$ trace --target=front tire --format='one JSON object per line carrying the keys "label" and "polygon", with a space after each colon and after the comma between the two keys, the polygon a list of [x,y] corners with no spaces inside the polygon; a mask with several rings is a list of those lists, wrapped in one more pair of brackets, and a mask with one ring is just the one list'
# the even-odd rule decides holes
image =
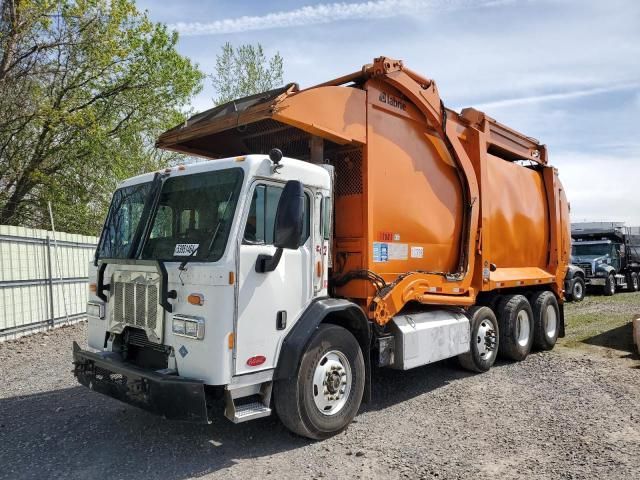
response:
{"label": "front tire", "polygon": [[365,367],[363,354],[356,339],[348,330],[334,324],[321,324],[311,338],[304,354],[296,377],[277,381],[274,386],[274,399],[276,410],[281,421],[288,429],[297,434],[315,440],[328,438],[344,430],[357,414],[362,400],[365,382]]}
{"label": "front tire", "polygon": [[533,311],[535,328],[534,345],[538,350],[550,350],[554,348],[560,331],[560,312],[556,297],[551,291],[543,291],[535,294],[531,301]]}
{"label": "front tire", "polygon": [[616,291],[616,286],[615,277],[613,274],[609,274],[606,280],[604,287],[603,292],[605,296],[610,296],[614,295]]}
{"label": "front tire", "polygon": [[522,361],[527,357],[531,350],[534,338],[534,319],[531,307],[526,297],[522,295],[506,295],[500,304],[498,310],[499,332],[500,345],[499,352],[501,356],[514,361]]}
{"label": "front tire", "polygon": [[572,282],[571,293],[570,292],[571,300],[575,302],[579,302],[583,300],[585,296],[586,287],[584,279],[581,277],[575,277]]}
{"label": "front tire", "polygon": [[495,362],[499,345],[499,329],[498,322],[493,312],[489,307],[483,306],[473,306],[468,312],[470,319],[470,351],[457,357],[462,367],[470,371],[480,373],[488,371]]}

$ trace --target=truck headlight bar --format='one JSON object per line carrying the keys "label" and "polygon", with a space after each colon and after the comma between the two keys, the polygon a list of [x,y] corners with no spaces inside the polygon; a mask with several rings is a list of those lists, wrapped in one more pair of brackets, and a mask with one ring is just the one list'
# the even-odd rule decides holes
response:
{"label": "truck headlight bar", "polygon": [[173,315],[172,322],[172,331],[174,335],[182,336],[190,338],[203,339],[205,332],[205,323],[203,318],[185,315],[178,315]]}

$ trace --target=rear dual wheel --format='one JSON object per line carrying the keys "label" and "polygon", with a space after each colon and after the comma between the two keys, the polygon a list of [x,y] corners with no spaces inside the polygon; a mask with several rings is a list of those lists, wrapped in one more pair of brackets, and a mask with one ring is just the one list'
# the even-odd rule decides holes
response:
{"label": "rear dual wheel", "polygon": [[627,280],[628,282],[628,290],[632,292],[637,292],[640,288],[640,283],[638,274],[635,272],[631,272],[633,273],[630,273]]}
{"label": "rear dual wheel", "polygon": [[554,348],[560,331],[560,313],[558,303],[554,294],[550,291],[536,292],[531,298],[531,302],[534,319],[534,347],[540,350],[550,350]]}
{"label": "rear dual wheel", "polygon": [[459,364],[467,370],[480,373],[488,371],[492,367],[496,360],[499,343],[499,329],[498,322],[494,313],[489,307],[483,306],[474,306],[467,311],[470,318],[470,351],[464,354],[458,356]]}
{"label": "rear dual wheel", "polygon": [[522,361],[527,357],[532,348],[534,337],[534,315],[530,304],[526,297],[522,295],[506,295],[498,305],[498,310],[500,355],[505,358],[516,361]]}

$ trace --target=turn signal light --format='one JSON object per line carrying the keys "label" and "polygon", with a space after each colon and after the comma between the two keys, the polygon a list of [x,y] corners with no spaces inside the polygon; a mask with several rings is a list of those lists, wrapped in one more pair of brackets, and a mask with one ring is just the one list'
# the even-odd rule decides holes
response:
{"label": "turn signal light", "polygon": [[204,301],[204,296],[201,294],[194,293],[196,294],[190,294],[187,299],[189,304],[196,305],[203,305]]}
{"label": "turn signal light", "polygon": [[97,293],[97,287],[96,283],[90,283],[89,286],[89,291],[94,294]]}

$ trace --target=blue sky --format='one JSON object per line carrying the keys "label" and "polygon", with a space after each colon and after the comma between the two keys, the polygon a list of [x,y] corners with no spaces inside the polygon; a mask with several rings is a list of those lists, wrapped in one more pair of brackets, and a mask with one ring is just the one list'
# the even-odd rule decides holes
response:
{"label": "blue sky", "polygon": [[[269,55],[278,50],[285,60],[285,80],[307,86],[356,70],[376,56],[384,55],[405,60],[406,65],[437,82],[445,104],[456,109],[472,105],[506,124],[542,141],[549,149],[551,162],[559,169],[571,203],[573,220],[618,220],[640,226],[640,1],[634,0],[362,0],[338,2],[318,1],[138,0],[139,8],[147,10],[153,20],[167,23],[180,32],[179,51],[193,59],[206,72],[211,72],[222,43],[261,43]],[[213,92],[209,84],[192,104],[196,110],[210,109]]]}

